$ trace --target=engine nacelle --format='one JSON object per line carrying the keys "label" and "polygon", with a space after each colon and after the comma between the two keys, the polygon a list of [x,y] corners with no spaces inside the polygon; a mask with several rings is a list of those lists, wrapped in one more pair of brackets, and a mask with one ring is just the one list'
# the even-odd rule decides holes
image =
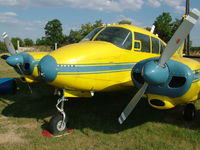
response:
{"label": "engine nacelle", "polygon": [[[153,58],[145,60],[144,60],[138,63],[133,67],[132,72],[132,79],[135,85],[139,88],[143,85],[144,81],[148,83],[148,87],[146,91],[146,94],[151,94],[164,96],[174,98],[180,97],[184,95],[190,88],[192,84],[195,79],[195,75],[191,69],[186,65],[182,63],[172,60],[168,60],[165,65],[168,68],[169,72],[167,80],[165,79],[167,81],[160,85],[151,83],[146,80],[145,79],[143,76],[143,69],[145,65],[152,61],[158,61],[158,58]],[[159,78],[160,78],[160,74],[159,73],[154,75],[158,77]]]}

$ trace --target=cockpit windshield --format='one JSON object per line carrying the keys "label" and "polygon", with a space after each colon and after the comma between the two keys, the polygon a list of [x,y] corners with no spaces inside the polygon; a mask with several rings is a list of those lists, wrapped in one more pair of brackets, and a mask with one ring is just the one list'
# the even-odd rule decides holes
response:
{"label": "cockpit windshield", "polygon": [[80,41],[91,41],[93,38],[103,27],[98,27],[100,28],[97,28],[93,30]]}
{"label": "cockpit windshield", "polygon": [[107,27],[102,31],[100,32],[94,40],[95,41],[104,41],[109,42],[119,47],[124,49],[131,50],[132,48],[132,34],[130,30],[124,28],[118,27]]}

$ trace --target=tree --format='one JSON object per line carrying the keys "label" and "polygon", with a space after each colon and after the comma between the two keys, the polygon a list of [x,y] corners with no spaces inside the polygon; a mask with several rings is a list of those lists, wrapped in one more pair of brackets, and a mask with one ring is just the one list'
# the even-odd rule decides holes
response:
{"label": "tree", "polygon": [[64,37],[63,32],[61,31],[63,31],[61,22],[57,19],[56,19],[49,21],[45,26],[45,36],[46,44],[47,44],[52,47],[54,47],[54,45],[56,42],[59,46],[60,45],[63,43]]}
{"label": "tree", "polygon": [[11,38],[11,41],[15,49],[17,49],[17,42],[18,40],[21,47],[25,45],[24,44],[23,40],[18,37],[13,37],[15,38]]}
{"label": "tree", "polygon": [[122,20],[117,23],[119,24],[127,24],[131,25],[133,23],[131,21],[127,20]]}
{"label": "tree", "polygon": [[151,27],[147,27],[145,28],[147,31],[151,31]]}
{"label": "tree", "polygon": [[103,25],[102,21],[100,20],[96,20],[94,24],[89,23],[83,24],[81,25],[81,29],[79,30],[74,31],[76,30],[70,30],[70,32],[68,36],[67,35],[67,40],[64,40],[69,42],[67,43],[76,43],[80,41],[82,39],[94,29]]}
{"label": "tree", "polygon": [[94,28],[92,24],[90,23],[86,23],[88,24],[82,24],[81,27],[80,33],[82,37],[86,36],[87,34],[91,32]]}
{"label": "tree", "polygon": [[3,52],[7,51],[6,50],[6,48],[5,43],[0,41],[0,53]]}
{"label": "tree", "polygon": [[97,20],[96,20],[94,25],[93,23],[93,29],[97,28],[98,27],[103,26],[103,24],[102,20]]}
{"label": "tree", "polygon": [[27,46],[33,46],[34,44],[33,40],[28,38],[25,38],[24,41],[24,45]]}
{"label": "tree", "polygon": [[67,38],[70,44],[72,43],[76,43],[80,41],[80,40],[85,36],[81,35],[81,31],[80,30],[78,31],[70,30],[70,33],[68,37]]}
{"label": "tree", "polygon": [[172,24],[172,33],[173,35],[178,28],[182,21],[182,20],[176,18],[174,22]]}
{"label": "tree", "polygon": [[163,41],[168,42],[170,39],[173,33],[172,30],[173,23],[172,22],[172,18],[170,14],[171,13],[164,12],[159,16],[157,17],[154,23],[155,27],[155,34],[156,32]]}
{"label": "tree", "polygon": [[39,37],[36,41],[36,45],[42,45],[47,46],[48,45],[46,41],[47,41],[46,38],[47,37],[43,37],[40,39]]}

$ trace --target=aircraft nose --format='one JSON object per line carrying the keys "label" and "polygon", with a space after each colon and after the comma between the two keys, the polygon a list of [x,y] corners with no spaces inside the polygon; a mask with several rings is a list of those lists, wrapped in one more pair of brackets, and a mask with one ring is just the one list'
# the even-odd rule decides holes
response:
{"label": "aircraft nose", "polygon": [[44,80],[48,82],[51,82],[56,79],[57,73],[57,63],[55,59],[51,56],[47,55],[48,56],[43,57],[40,61],[38,65],[38,69],[40,77]]}

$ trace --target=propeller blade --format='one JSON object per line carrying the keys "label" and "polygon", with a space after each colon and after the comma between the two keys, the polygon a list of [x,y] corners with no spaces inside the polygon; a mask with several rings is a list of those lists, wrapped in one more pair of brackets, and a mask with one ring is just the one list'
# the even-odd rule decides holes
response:
{"label": "propeller blade", "polygon": [[161,66],[163,66],[167,60],[169,60],[171,57],[181,45],[184,41],[187,36],[197,21],[200,16],[200,11],[199,11],[196,9],[192,9],[189,14],[183,21],[170,40],[168,44],[164,50],[159,60],[158,64]]}
{"label": "propeller blade", "polygon": [[[25,74],[24,73],[21,68],[19,64],[16,64],[17,67],[21,73],[21,74]],[[29,83],[27,81],[27,85],[29,90],[31,94],[33,93]]]}
{"label": "propeller blade", "polygon": [[139,90],[134,96],[126,107],[123,111],[118,119],[119,123],[122,124],[130,114],[136,106],[139,101],[144,94],[148,86],[148,83],[145,82]]}
{"label": "propeller blade", "polygon": [[8,35],[5,31],[2,35],[3,38],[7,48],[10,54],[12,55],[16,53],[15,49],[9,37],[8,36]]}

